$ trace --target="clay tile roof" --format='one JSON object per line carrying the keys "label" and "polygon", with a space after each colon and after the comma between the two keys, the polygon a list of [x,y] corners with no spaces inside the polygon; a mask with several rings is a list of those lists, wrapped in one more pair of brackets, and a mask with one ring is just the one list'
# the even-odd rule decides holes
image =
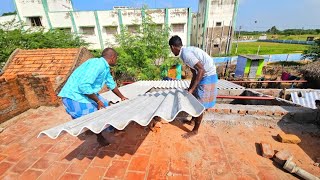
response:
{"label": "clay tile roof", "polygon": [[82,48],[69,48],[47,49],[41,49],[27,50],[17,49],[12,53],[3,69],[4,73],[3,73],[2,77],[7,77],[15,75],[24,74],[34,74],[49,77],[56,92],[60,90],[61,86],[67,79],[73,70],[82,63],[93,56],[86,48],[80,47]]}

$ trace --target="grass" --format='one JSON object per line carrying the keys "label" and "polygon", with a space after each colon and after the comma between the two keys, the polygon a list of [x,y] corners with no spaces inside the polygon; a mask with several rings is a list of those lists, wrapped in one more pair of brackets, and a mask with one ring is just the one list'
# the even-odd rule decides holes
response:
{"label": "grass", "polygon": [[290,44],[277,43],[261,42],[243,42],[238,44],[238,50],[237,54],[235,54],[236,44],[237,43],[233,43],[232,48],[232,55],[244,54],[257,54],[258,48],[260,44],[260,46],[259,55],[278,54],[300,53],[301,53],[308,48],[308,45]]}
{"label": "grass", "polygon": [[[320,35],[319,34],[315,35],[311,35],[313,34],[309,35],[291,35],[287,36],[283,35],[280,35],[276,38],[273,39],[288,40],[297,40],[306,41],[307,39],[307,37],[314,37],[315,39],[320,38]],[[271,37],[270,34],[269,36]],[[276,34],[275,36],[277,36]]]}

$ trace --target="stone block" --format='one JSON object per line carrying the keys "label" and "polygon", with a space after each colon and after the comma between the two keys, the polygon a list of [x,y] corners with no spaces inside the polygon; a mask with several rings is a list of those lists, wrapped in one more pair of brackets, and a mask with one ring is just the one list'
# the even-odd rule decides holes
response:
{"label": "stone block", "polygon": [[285,150],[280,150],[282,151],[277,152],[274,157],[273,160],[279,164],[279,165],[283,166],[287,160],[291,157],[292,157],[292,155],[289,151]]}
{"label": "stone block", "polygon": [[274,151],[272,147],[269,143],[263,142],[260,143],[262,154],[262,156],[266,158],[272,158],[274,155]]}
{"label": "stone block", "polygon": [[291,134],[278,134],[277,137],[280,142],[284,143],[288,143],[297,144],[301,142],[301,139],[295,135]]}

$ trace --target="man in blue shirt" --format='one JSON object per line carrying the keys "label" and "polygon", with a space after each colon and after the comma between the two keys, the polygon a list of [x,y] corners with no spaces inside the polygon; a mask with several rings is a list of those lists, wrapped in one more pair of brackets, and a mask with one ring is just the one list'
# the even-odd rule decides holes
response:
{"label": "man in blue shirt", "polygon": [[[109,105],[109,102],[99,95],[98,93],[102,88],[106,84],[108,88],[114,92],[122,101],[127,99],[118,89],[110,71],[110,66],[116,65],[117,59],[117,52],[111,48],[107,48],[103,50],[101,58],[93,58],[88,60],[82,64],[71,74],[66,83],[58,95],[58,96],[62,97],[62,101],[67,112],[73,119],[75,119],[93,112],[106,107]],[[105,138],[101,134],[97,134],[97,140],[100,144],[104,146],[109,144]]]}
{"label": "man in blue shirt", "polygon": [[[194,95],[202,104],[206,109],[211,108],[215,105],[216,101],[217,93],[217,89],[216,84],[218,81],[218,77],[216,73],[216,68],[215,64],[213,60],[207,53],[200,49],[196,47],[183,47],[181,39],[179,36],[173,36],[169,41],[169,45],[172,51],[175,56],[179,56],[186,65],[190,67],[193,75],[188,91],[189,93]],[[190,137],[197,134],[203,117],[203,113],[198,117],[193,117],[191,121],[195,121],[195,126],[191,132],[185,135],[186,138]]]}

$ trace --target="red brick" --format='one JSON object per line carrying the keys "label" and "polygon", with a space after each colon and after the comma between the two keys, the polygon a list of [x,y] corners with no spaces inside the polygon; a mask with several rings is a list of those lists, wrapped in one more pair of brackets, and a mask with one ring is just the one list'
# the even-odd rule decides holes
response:
{"label": "red brick", "polygon": [[97,156],[94,159],[91,165],[92,166],[107,167],[108,167],[108,166],[110,163],[112,159],[113,158],[107,155],[105,151],[100,151],[102,152],[99,152]]}
{"label": "red brick", "polygon": [[148,178],[146,179],[166,179],[166,176],[169,170],[169,162],[167,161],[161,160],[157,160],[159,161],[154,161],[154,162],[150,164],[148,175]]}
{"label": "red brick", "polygon": [[144,180],[145,174],[146,173],[136,172],[128,172],[125,178],[125,180]]}
{"label": "red brick", "polygon": [[87,158],[83,156],[82,156],[80,157],[78,158],[80,159],[74,159],[72,163],[69,168],[68,168],[66,172],[74,173],[77,174],[81,174],[85,172],[85,171],[88,167],[92,160]]}
{"label": "red brick", "polygon": [[42,155],[48,152],[53,146],[52,144],[42,144],[35,149],[35,153],[39,155],[39,154]]}
{"label": "red brick", "polygon": [[275,162],[276,162],[280,165],[283,166],[287,160],[291,157],[292,157],[292,155],[289,151],[285,150],[282,150],[276,153],[274,158],[273,158]]}
{"label": "red brick", "polygon": [[103,178],[106,171],[106,168],[94,167],[89,167],[85,174],[83,175],[81,179],[86,180],[95,180],[95,179],[99,180]]}
{"label": "red brick", "polygon": [[35,163],[32,167],[32,168],[37,169],[41,169],[45,170],[45,169],[49,168],[49,167],[56,158],[57,160],[58,155],[53,153],[48,153],[46,154]]}
{"label": "red brick", "polygon": [[262,152],[262,156],[266,158],[272,158],[274,155],[274,151],[272,147],[269,143],[263,142],[260,143]]}
{"label": "red brick", "polygon": [[279,178],[274,170],[268,170],[270,169],[266,170],[263,169],[259,171],[257,175],[258,176],[260,180],[278,180]]}
{"label": "red brick", "polygon": [[115,160],[113,161],[112,161],[111,165],[108,169],[106,173],[105,177],[110,178],[115,178],[119,179],[123,178],[125,173],[128,166],[128,162],[126,161],[121,161]]}
{"label": "red brick", "polygon": [[278,134],[277,137],[280,142],[284,143],[288,143],[297,144],[301,142],[301,139],[295,135],[291,134]]}
{"label": "red brick", "polygon": [[141,146],[136,150],[138,151],[134,154],[150,155],[152,151],[152,147],[147,147]]}
{"label": "red brick", "polygon": [[39,180],[58,179],[61,175],[62,177],[62,175],[68,167],[69,165],[67,164],[56,162],[50,166],[50,168],[45,171],[39,178]]}
{"label": "red brick", "polygon": [[174,173],[172,174],[188,175],[190,174],[189,171],[189,166],[188,162],[185,161],[180,159],[181,160],[171,160],[170,165],[170,172]]}
{"label": "red brick", "polygon": [[23,172],[34,164],[39,158],[35,156],[27,156],[25,157],[20,161],[11,169],[11,171],[17,173],[21,173]]}
{"label": "red brick", "polygon": [[79,180],[81,176],[76,174],[65,173],[60,179],[61,180]]}
{"label": "red brick", "polygon": [[9,172],[7,173],[5,173],[1,178],[1,179],[6,180],[18,180],[20,175],[21,174]]}
{"label": "red brick", "polygon": [[118,152],[117,153],[114,157],[114,159],[118,160],[129,161],[131,160],[132,156],[133,155],[126,153],[128,152],[120,151]]}
{"label": "red brick", "polygon": [[67,149],[68,149],[69,145],[70,147],[72,143],[71,143],[68,141],[63,141],[56,144],[56,145],[49,150],[49,152],[54,153],[61,153]]}
{"label": "red brick", "polygon": [[266,115],[266,111],[260,110],[258,110],[257,113],[257,115],[265,116]]}
{"label": "red brick", "polygon": [[1,162],[0,165],[0,176],[2,176],[13,164],[6,162]]}
{"label": "red brick", "polygon": [[150,156],[142,155],[138,155],[133,157],[129,166],[129,170],[136,171],[146,171],[146,169],[148,165]]}
{"label": "red brick", "polygon": [[44,172],[40,171],[34,170],[28,169],[30,170],[25,171],[20,177],[19,179],[23,180],[27,180],[36,179]]}
{"label": "red brick", "polygon": [[171,180],[188,180],[191,178],[188,176],[179,175],[175,175],[173,176],[168,176],[168,178],[166,179]]}
{"label": "red brick", "polygon": [[244,115],[248,112],[246,110],[241,109],[237,112],[239,113],[237,114]]}
{"label": "red brick", "polygon": [[8,156],[2,155],[0,153],[0,162]]}
{"label": "red brick", "polygon": [[247,113],[250,115],[253,115],[257,113],[257,110],[250,109],[248,111],[247,109]]}

